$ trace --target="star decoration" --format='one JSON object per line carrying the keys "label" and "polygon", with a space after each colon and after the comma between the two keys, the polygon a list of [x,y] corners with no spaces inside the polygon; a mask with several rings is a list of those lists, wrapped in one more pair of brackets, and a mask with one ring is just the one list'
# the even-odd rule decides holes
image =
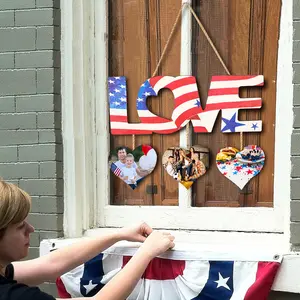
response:
{"label": "star decoration", "polygon": [[230,278],[231,277],[223,278],[222,276],[219,271],[219,280],[215,281],[218,285],[217,284],[217,288],[223,287],[229,290],[231,290],[227,284],[227,282]]}
{"label": "star decoration", "polygon": [[[127,104],[126,85],[126,81],[124,77],[112,77],[108,78],[108,86],[109,102],[110,108],[118,110],[126,110],[127,108]],[[122,85],[124,88],[119,87]]]}
{"label": "star decoration", "polygon": [[240,170],[241,172],[242,167],[243,166],[238,166],[234,169],[239,172]]}
{"label": "star decoration", "polygon": [[235,128],[240,126],[244,126],[246,124],[236,122],[236,113],[234,113],[234,114],[231,118],[231,119],[222,118],[222,120],[225,124],[225,125],[222,129],[221,131],[223,132],[229,130],[231,131],[229,132],[235,132]]}
{"label": "star decoration", "polygon": [[257,123],[253,123],[251,129],[252,127],[255,131],[258,127]]}
{"label": "star decoration", "polygon": [[[227,177],[230,181],[236,185],[242,190],[248,182],[256,176],[260,174],[261,170],[263,169],[265,156],[263,150],[259,147],[255,145],[249,145],[243,149],[249,149],[253,151],[246,151],[242,152],[240,156],[237,154],[237,158],[233,158],[228,161],[224,161],[221,165],[217,164],[217,167],[221,174]],[[224,271],[219,270],[223,275],[232,276],[227,273],[222,272]],[[229,285],[232,290],[232,281],[231,281]],[[216,273],[215,278],[218,278],[218,273]],[[257,157],[257,156],[259,156],[259,161]],[[223,168],[224,164],[226,168]],[[252,150],[255,149],[255,151]]]}
{"label": "star decoration", "polygon": [[197,107],[201,107],[201,103],[199,99],[197,99],[195,104]]}
{"label": "star decoration", "polygon": [[86,294],[89,294],[90,291],[94,289],[97,285],[98,284],[94,284],[93,285],[92,280],[90,280],[88,285],[83,285],[83,286],[86,290]]}

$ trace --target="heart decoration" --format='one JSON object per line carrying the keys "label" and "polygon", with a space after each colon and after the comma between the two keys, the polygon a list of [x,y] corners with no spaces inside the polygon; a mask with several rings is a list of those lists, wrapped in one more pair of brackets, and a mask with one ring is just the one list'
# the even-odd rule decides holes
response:
{"label": "heart decoration", "polygon": [[263,150],[259,147],[255,145],[247,145],[243,150],[239,152],[236,148],[232,147],[228,147],[221,149],[216,158],[217,166],[220,172],[227,178],[235,184],[241,189],[253,178],[260,173],[264,165],[265,159],[265,155]]}
{"label": "heart decoration", "polygon": [[189,189],[197,179],[204,175],[209,166],[209,151],[207,148],[197,145],[186,149],[178,147],[170,147],[164,152],[162,160],[163,167],[172,178],[183,185],[187,189]]}
{"label": "heart decoration", "polygon": [[157,155],[155,150],[149,145],[144,144],[137,147],[133,150],[131,150],[127,147],[119,147],[113,150],[110,155],[109,160],[109,165],[111,170],[116,176],[120,178],[134,190],[140,182],[148,175],[153,171],[156,165],[157,161]]}

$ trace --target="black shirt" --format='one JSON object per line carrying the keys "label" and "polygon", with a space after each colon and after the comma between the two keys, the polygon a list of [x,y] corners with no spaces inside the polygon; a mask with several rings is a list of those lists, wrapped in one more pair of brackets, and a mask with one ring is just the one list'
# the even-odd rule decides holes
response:
{"label": "black shirt", "polygon": [[6,267],[5,277],[0,275],[0,300],[55,300],[55,298],[50,295],[43,292],[37,287],[30,287],[24,284],[17,283],[17,281],[13,280],[14,274],[13,264],[11,264]]}

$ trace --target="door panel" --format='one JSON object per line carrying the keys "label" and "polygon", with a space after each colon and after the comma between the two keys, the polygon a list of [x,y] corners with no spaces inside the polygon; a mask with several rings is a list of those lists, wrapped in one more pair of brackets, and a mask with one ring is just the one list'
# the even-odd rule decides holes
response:
{"label": "door panel", "polygon": [[[193,185],[193,206],[200,206],[268,206],[272,206],[273,200],[274,143],[275,123],[277,57],[279,21],[280,13],[280,1],[258,0],[245,1],[231,0],[216,0],[212,1],[194,1],[195,7],[200,18],[215,44],[232,75],[263,74],[265,79],[265,86],[261,88],[241,88],[240,97],[263,97],[263,106],[261,110],[248,110],[240,111],[239,120],[252,120],[261,119],[263,123],[263,133],[243,133],[243,145],[254,144],[261,146],[266,155],[266,163],[261,173],[253,179],[242,191],[222,175],[216,167],[215,158],[220,148],[227,146],[240,147],[240,133],[224,134],[220,132],[221,124],[221,118],[220,113],[212,134],[194,134],[194,144],[200,144],[211,149],[211,169]],[[210,80],[212,75],[226,75],[225,71],[197,24],[193,25],[193,54],[194,64],[193,75],[197,78],[202,105],[205,105]]]}
{"label": "door panel", "polygon": [[[231,0],[214,0],[206,1],[194,0],[193,6],[222,57],[232,75],[263,74],[265,78],[265,86],[261,88],[241,88],[240,97],[263,97],[263,108],[259,110],[240,111],[239,120],[250,120],[261,119],[263,123],[263,133],[243,133],[243,145],[256,144],[262,147],[266,155],[266,163],[261,173],[242,191],[219,172],[215,163],[215,157],[220,148],[231,146],[240,147],[240,133],[222,134],[220,113],[212,133],[193,134],[193,144],[210,148],[210,167],[206,175],[201,177],[192,187],[193,206],[226,206],[230,207],[259,206],[271,207],[273,202],[274,144],[276,97],[276,85],[278,34],[281,4],[279,0],[251,0],[247,1]],[[139,122],[136,108],[136,97],[141,84],[152,76],[167,40],[181,5],[181,0],[109,0],[109,76],[127,76],[128,110],[130,122]],[[135,137],[135,146],[145,143],[152,145],[159,155],[155,171],[145,178],[134,191],[115,176],[111,175],[112,204],[119,205],[178,205],[178,185],[162,167],[162,156],[166,148],[179,145],[179,133],[167,135],[155,134]],[[199,27],[193,19],[192,36],[193,74],[197,80],[202,106],[205,107],[211,75],[226,75],[225,71]],[[179,23],[165,57],[156,75],[180,76],[180,44],[181,32]],[[157,97],[149,98],[147,104],[151,112],[166,118],[170,118],[174,107],[173,98],[171,91],[162,90]],[[132,147],[133,140],[131,136],[111,136],[111,149],[121,146]],[[155,194],[147,193],[153,186],[157,188]]]}

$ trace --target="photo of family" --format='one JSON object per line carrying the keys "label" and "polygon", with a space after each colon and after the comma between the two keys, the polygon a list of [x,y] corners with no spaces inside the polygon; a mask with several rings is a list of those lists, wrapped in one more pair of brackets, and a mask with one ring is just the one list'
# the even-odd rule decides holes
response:
{"label": "photo of family", "polygon": [[189,182],[193,183],[200,177],[205,174],[207,169],[209,166],[209,153],[208,149],[198,146],[194,146],[189,148],[189,150],[177,147],[171,147],[167,149],[163,156],[163,166],[167,173],[171,176],[177,181],[182,183]]}
{"label": "photo of family", "polygon": [[121,179],[133,189],[135,189],[140,181],[146,176],[150,174],[154,170],[157,160],[157,155],[155,151],[151,146],[147,145],[141,145],[134,149],[133,151],[126,147],[122,146],[117,148],[113,150],[109,158],[109,164],[110,168],[115,175]]}

